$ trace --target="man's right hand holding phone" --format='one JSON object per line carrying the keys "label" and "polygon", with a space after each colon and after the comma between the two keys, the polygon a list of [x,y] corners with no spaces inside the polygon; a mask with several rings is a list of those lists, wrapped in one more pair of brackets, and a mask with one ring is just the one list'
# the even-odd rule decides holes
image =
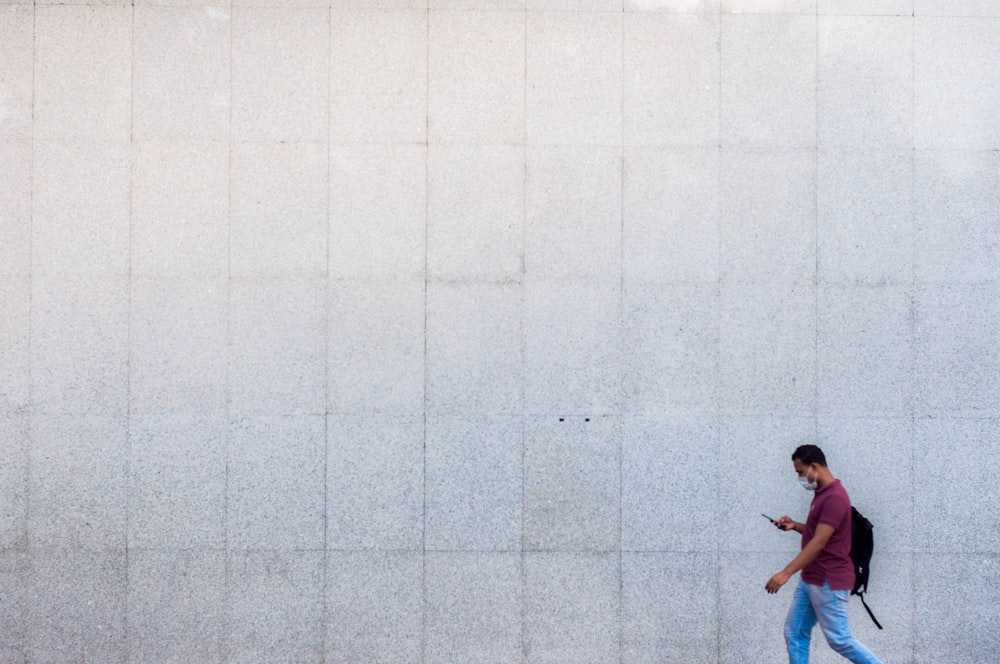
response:
{"label": "man's right hand holding phone", "polygon": [[789,515],[784,515],[775,520],[775,526],[784,531],[789,531],[794,530],[801,533],[804,525],[794,521]]}

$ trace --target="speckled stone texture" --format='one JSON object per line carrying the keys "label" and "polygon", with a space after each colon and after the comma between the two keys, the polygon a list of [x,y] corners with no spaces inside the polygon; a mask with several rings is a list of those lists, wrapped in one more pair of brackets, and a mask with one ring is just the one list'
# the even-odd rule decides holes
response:
{"label": "speckled stone texture", "polygon": [[[798,551],[799,538],[778,532],[759,515],[805,517],[809,499],[793,477],[789,454],[799,443],[819,442],[857,505],[875,524],[876,550],[868,599],[886,629],[876,630],[856,600],[849,605],[854,632],[889,664],[980,664],[997,658],[1000,508],[992,462],[1000,448],[1000,3],[993,0],[135,0],[0,0],[0,664],[275,662],[441,664],[777,664],[786,661],[781,628],[791,591],[768,597],[763,584]],[[841,662],[816,633],[812,662]]]}

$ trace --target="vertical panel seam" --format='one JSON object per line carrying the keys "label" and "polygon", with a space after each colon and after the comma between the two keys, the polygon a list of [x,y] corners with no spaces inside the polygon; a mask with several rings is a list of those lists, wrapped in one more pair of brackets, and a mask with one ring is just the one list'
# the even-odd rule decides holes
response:
{"label": "vertical panel seam", "polygon": [[323,455],[322,495],[323,499],[323,546],[321,578],[322,589],[319,625],[321,633],[318,637],[320,647],[320,663],[326,663],[328,647],[327,641],[329,614],[329,568],[330,564],[329,541],[329,463],[330,379],[330,364],[333,286],[330,267],[332,217],[331,213],[332,183],[331,147],[332,139],[332,84],[333,46],[333,9],[331,0],[327,4],[327,57],[325,75],[327,90],[326,126],[327,139],[325,145],[326,168],[325,183],[326,198],[325,213],[325,235],[326,245],[325,272],[323,298],[325,319],[324,330],[324,346],[323,435],[322,439]]}
{"label": "vertical panel seam", "polygon": [[917,455],[914,443],[916,435],[916,406],[917,326],[916,308],[917,270],[916,262],[917,244],[916,200],[916,126],[917,122],[916,91],[916,4],[910,17],[911,41],[911,94],[910,209],[910,270],[911,274],[909,330],[910,350],[909,385],[908,396],[910,415],[910,513],[911,517],[910,548],[910,596],[911,662],[917,662],[917,641],[916,637],[917,601],[916,560],[913,529],[916,504],[915,494],[917,485],[916,470],[916,459]]}
{"label": "vertical panel seam", "polygon": [[522,241],[521,279],[519,317],[519,370],[521,470],[520,513],[520,550],[519,554],[520,576],[520,623],[519,630],[521,660],[527,663],[528,655],[527,620],[527,580],[525,536],[526,521],[525,516],[527,477],[527,409],[526,364],[527,346],[525,316],[526,306],[528,231],[528,204],[527,200],[528,184],[528,108],[529,14],[526,2],[523,13],[522,114],[523,119],[522,134]]}
{"label": "vertical panel seam", "polygon": [[133,0],[130,4],[130,96],[128,156],[129,166],[128,215],[128,241],[126,299],[127,324],[126,337],[126,371],[125,410],[126,414],[124,468],[124,594],[122,612],[123,644],[121,659],[127,662],[130,658],[129,632],[130,628],[128,599],[131,581],[130,572],[130,552],[129,539],[131,498],[132,416],[132,369],[133,287],[132,261],[134,236],[133,218],[134,181],[135,177],[134,148],[136,43],[135,30],[135,5]]}
{"label": "vertical panel seam", "polygon": [[[23,445],[25,470],[24,479],[25,510],[23,528],[24,563],[22,567],[22,587],[32,588],[34,584],[35,567],[31,554],[32,456],[34,432],[34,415],[35,409],[33,355],[34,284],[35,280],[34,259],[34,227],[35,217],[34,198],[35,176],[35,134],[37,43],[37,6],[32,3],[31,86],[31,127],[29,189],[28,277],[28,328],[27,351],[28,380],[26,409],[24,409],[25,421],[22,426],[24,433]],[[26,659],[31,627],[33,610],[36,600],[32,592],[25,602],[29,626],[24,629],[20,646],[22,654]]]}
{"label": "vertical panel seam", "polygon": [[624,661],[624,565],[623,542],[623,462],[624,428],[625,333],[626,327],[625,313],[626,309],[625,302],[625,173],[626,75],[626,12],[623,2],[619,26],[621,37],[619,71],[621,79],[620,92],[620,114],[619,193],[619,328],[618,332],[619,344],[617,398],[618,423],[616,441],[618,481],[618,536],[617,540],[618,576],[618,661]]}
{"label": "vertical panel seam", "polygon": [[[31,493],[32,471],[31,455],[33,447],[33,422],[35,409],[33,345],[34,293],[35,274],[34,265],[34,233],[35,211],[34,204],[35,170],[35,124],[37,48],[37,6],[32,4],[32,58],[31,139],[29,185],[29,196],[28,269],[29,273],[28,286],[28,328],[27,351],[28,382],[26,407],[24,411],[27,419],[25,423],[25,497],[24,538],[25,549],[30,552],[31,544]],[[30,554],[28,558],[30,564]]]}
{"label": "vertical panel seam", "polygon": [[425,10],[425,31],[424,112],[425,128],[424,143],[425,147],[424,194],[424,240],[423,245],[424,273],[424,318],[423,322],[424,362],[424,404],[422,416],[421,491],[422,509],[421,536],[421,619],[420,662],[426,661],[428,640],[427,581],[428,568],[427,551],[427,441],[429,372],[428,359],[428,329],[429,277],[429,252],[428,239],[429,235],[430,147],[430,68],[431,10],[429,4]]}
{"label": "vertical panel seam", "polygon": [[818,9],[814,19],[815,54],[814,73],[814,160],[812,203],[814,269],[813,281],[814,289],[814,349],[812,373],[813,387],[813,397],[812,410],[815,438],[819,440],[819,404],[820,326],[819,302],[820,298],[819,227],[819,176],[820,128],[820,78],[821,74],[820,57],[820,19]]}
{"label": "vertical panel seam", "polygon": [[232,432],[232,370],[232,218],[233,202],[232,198],[233,180],[233,116],[234,96],[233,92],[234,50],[234,41],[236,14],[233,0],[230,0],[229,41],[228,158],[226,240],[226,319],[225,332],[226,336],[225,349],[225,407],[223,441],[224,455],[223,527],[224,555],[224,570],[221,649],[221,659],[224,663],[230,660],[229,646],[231,641],[232,621],[230,598],[232,582],[229,517],[230,477],[230,452]]}
{"label": "vertical panel seam", "polygon": [[[722,184],[723,172],[723,73],[723,43],[724,22],[720,7],[718,18],[718,97],[717,120],[718,134],[717,141],[716,188],[714,194],[716,198],[715,222],[716,226],[716,262],[717,272],[715,281],[716,321],[716,350],[714,354],[714,365],[715,371],[713,395],[715,410],[721,424],[722,405],[721,364],[722,296],[723,286],[722,280],[723,266]],[[721,587],[721,570],[722,566],[718,538],[716,538],[716,559],[715,600],[716,614],[715,637],[716,663],[722,664],[722,635],[723,627]],[[721,431],[717,434],[716,447],[717,451],[721,451]]]}

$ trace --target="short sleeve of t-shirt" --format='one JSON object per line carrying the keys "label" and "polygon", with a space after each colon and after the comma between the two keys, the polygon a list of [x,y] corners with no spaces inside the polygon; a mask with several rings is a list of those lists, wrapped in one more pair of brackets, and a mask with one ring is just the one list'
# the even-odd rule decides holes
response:
{"label": "short sleeve of t-shirt", "polygon": [[839,493],[835,493],[824,499],[822,506],[817,522],[823,524],[829,525],[837,529],[841,528],[848,519],[850,512],[850,503],[846,494]]}

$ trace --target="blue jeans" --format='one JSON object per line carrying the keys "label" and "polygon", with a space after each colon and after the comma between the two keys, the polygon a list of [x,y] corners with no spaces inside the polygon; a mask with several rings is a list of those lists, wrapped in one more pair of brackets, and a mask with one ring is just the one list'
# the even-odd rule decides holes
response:
{"label": "blue jeans", "polygon": [[812,630],[818,621],[830,647],[842,656],[855,664],[884,664],[862,644],[852,637],[848,624],[848,590],[831,590],[827,582],[822,587],[799,580],[786,620],[784,632],[790,664],[808,664]]}

